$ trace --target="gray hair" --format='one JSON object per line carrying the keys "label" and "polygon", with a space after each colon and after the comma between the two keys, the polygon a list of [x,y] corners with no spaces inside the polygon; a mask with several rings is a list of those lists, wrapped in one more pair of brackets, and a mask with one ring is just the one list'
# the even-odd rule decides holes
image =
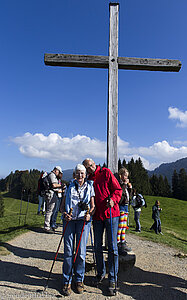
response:
{"label": "gray hair", "polygon": [[77,170],[78,172],[78,170],[81,171],[83,171],[86,175],[86,169],[84,165],[82,164],[77,164],[75,168],[75,174]]}

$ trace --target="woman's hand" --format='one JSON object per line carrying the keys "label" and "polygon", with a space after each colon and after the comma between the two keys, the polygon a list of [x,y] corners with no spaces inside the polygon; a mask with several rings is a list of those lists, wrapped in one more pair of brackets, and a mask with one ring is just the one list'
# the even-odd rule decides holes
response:
{"label": "woman's hand", "polygon": [[91,216],[90,217],[90,213],[89,213],[85,215],[85,221],[89,222],[87,221],[89,221]]}
{"label": "woman's hand", "polygon": [[65,211],[63,215],[65,220],[67,221],[71,221],[72,220],[72,216],[66,212]]}

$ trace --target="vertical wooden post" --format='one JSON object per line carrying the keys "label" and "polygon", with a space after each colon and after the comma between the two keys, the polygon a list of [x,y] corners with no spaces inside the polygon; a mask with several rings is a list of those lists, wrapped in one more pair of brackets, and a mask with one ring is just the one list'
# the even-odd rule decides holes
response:
{"label": "vertical wooden post", "polygon": [[107,137],[107,167],[114,173],[118,171],[118,157],[117,148],[118,126],[118,64],[117,60],[118,56],[118,26],[119,4],[117,3],[110,3],[110,25],[109,48],[109,60],[108,83],[108,104]]}

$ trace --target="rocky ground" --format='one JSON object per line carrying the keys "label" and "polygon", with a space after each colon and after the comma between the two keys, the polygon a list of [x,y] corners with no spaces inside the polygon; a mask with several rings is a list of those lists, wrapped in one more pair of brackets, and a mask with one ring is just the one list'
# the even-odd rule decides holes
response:
{"label": "rocky ground", "polygon": [[[50,299],[65,298],[61,294],[61,279],[63,254],[63,245],[60,250],[60,253],[54,266],[51,278],[49,282],[49,286],[44,293],[44,288],[61,236],[61,228],[54,234],[45,234],[42,229],[34,230],[22,235],[7,243],[5,247],[10,252],[7,256],[0,255],[0,300],[25,299]],[[181,258],[175,255],[180,251],[145,240],[141,240],[141,234],[138,236],[127,234],[127,241],[136,255],[136,261],[134,267],[121,264],[119,275],[119,290],[116,296],[112,298],[119,299],[160,299],[168,300],[177,299],[187,299],[186,293],[187,289],[187,279],[186,258]],[[91,286],[95,275],[91,246],[88,244],[87,255],[87,261],[85,279],[85,292],[81,295],[77,294],[73,287],[73,293],[67,299],[85,299],[96,300],[109,299],[107,292],[107,278],[98,288]]]}

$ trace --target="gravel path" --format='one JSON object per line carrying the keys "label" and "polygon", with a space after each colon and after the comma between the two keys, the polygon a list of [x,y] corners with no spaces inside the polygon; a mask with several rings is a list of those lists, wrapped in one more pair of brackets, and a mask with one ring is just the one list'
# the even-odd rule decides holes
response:
{"label": "gravel path", "polygon": [[[63,257],[62,252],[63,246],[54,266],[48,289],[44,292],[43,291],[59,242],[61,235],[61,229],[54,234],[46,234],[40,229],[24,234],[7,243],[6,247],[11,253],[6,256],[0,256],[0,299],[52,299],[65,298],[60,294],[61,286],[62,261]],[[142,239],[138,236],[128,234],[127,239],[128,243],[132,248],[136,255],[136,262],[134,267],[127,270],[119,272],[119,285],[120,289],[115,299],[149,299],[162,299],[167,300],[178,299],[187,299],[186,293],[187,289],[187,279],[186,258],[175,257],[177,250]],[[80,295],[73,291],[70,297],[65,297],[68,299],[88,299],[93,300],[112,299],[107,294],[107,280],[105,279],[102,285],[97,288],[90,286],[95,274],[93,267],[93,260],[91,251],[91,247],[88,246],[87,263],[87,271],[85,275],[85,290],[84,294]]]}

